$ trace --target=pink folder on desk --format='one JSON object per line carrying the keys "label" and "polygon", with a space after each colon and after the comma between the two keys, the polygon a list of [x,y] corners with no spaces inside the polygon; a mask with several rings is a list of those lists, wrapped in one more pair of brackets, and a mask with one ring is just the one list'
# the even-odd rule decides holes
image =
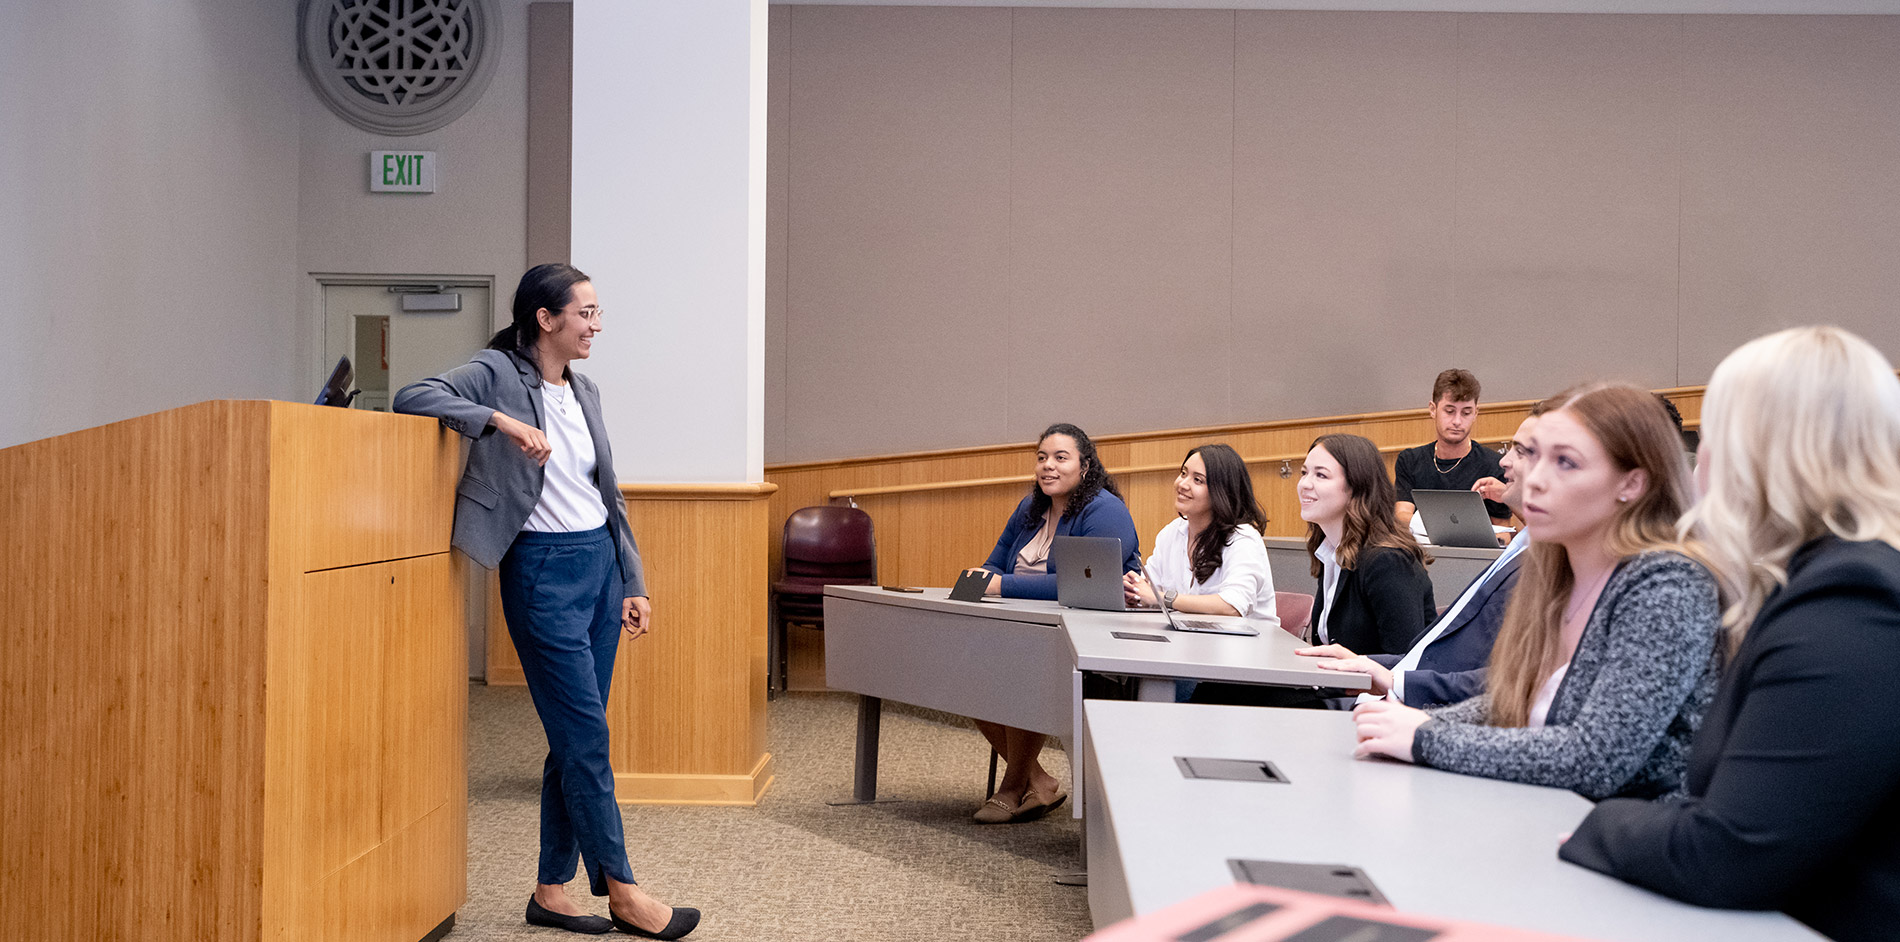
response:
{"label": "pink folder on desk", "polygon": [[1383,906],[1265,886],[1238,884],[1224,887],[1161,910],[1112,925],[1087,937],[1085,942],[1582,942],[1576,938],[1405,913]]}

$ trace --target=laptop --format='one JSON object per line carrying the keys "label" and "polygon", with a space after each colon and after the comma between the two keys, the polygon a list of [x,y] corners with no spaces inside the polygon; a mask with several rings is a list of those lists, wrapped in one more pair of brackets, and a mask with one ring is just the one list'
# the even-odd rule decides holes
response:
{"label": "laptop", "polygon": [[1057,576],[1057,602],[1066,607],[1108,611],[1155,610],[1155,608],[1127,606],[1122,581],[1124,553],[1120,539],[1109,537],[1087,537],[1059,536],[1054,538],[1049,557]]}
{"label": "laptop", "polygon": [[[1127,605],[1122,585],[1122,549],[1119,539],[1094,537],[1056,537],[1051,549],[1051,559],[1056,569],[1058,602],[1066,607],[1113,611],[1157,611],[1156,607]],[[1167,619],[1171,629],[1178,631],[1257,636],[1258,630],[1243,623],[1227,623],[1204,620],[1176,619],[1172,610],[1163,605],[1159,609]],[[1141,562],[1137,556],[1137,572]]]}
{"label": "laptop", "polygon": [[1431,543],[1438,546],[1457,547],[1497,548],[1500,544],[1483,499],[1477,492],[1466,490],[1425,490],[1415,489],[1412,493],[1413,500]]}

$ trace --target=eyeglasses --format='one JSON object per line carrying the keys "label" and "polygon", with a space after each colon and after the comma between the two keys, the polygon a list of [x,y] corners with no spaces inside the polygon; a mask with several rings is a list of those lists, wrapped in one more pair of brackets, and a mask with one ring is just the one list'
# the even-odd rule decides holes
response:
{"label": "eyeglasses", "polygon": [[584,307],[574,312],[585,320],[591,321],[597,323],[601,322],[604,316],[604,307],[596,306],[594,307]]}

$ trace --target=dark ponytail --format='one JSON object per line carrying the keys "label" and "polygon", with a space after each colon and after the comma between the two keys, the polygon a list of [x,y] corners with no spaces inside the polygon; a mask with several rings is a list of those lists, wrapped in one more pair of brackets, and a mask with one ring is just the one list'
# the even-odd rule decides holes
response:
{"label": "dark ponytail", "polygon": [[592,280],[578,269],[563,263],[549,263],[533,267],[522,276],[512,301],[512,323],[495,334],[487,344],[488,348],[514,352],[534,362],[534,346],[539,338],[541,328],[536,313],[544,308],[552,312],[562,311],[573,299],[573,286]]}

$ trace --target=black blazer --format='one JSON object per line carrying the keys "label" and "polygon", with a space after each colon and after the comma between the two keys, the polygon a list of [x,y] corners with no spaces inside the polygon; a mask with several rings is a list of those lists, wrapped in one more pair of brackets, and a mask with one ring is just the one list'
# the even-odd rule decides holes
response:
{"label": "black blazer", "polygon": [[[1483,583],[1465,590],[1475,593],[1446,628],[1422,653],[1417,669],[1407,672],[1403,680],[1403,702],[1410,707],[1422,708],[1460,702],[1484,691],[1489,656],[1500,629],[1524,557],[1522,552],[1479,576]],[[1376,654],[1369,657],[1389,670],[1403,658],[1401,654]]]}
{"label": "black blazer", "polygon": [[1808,543],[1790,560],[1787,585],[1766,600],[1722,681],[1690,751],[1684,800],[1653,802],[1613,798],[1598,805],[1560,849],[1561,858],[1699,906],[1781,910],[1840,942],[1891,939],[1900,923],[1900,711],[1892,706],[1891,685],[1900,672],[1900,552],[1881,542],[1849,542],[1830,536]]}
{"label": "black blazer", "polygon": [[[1423,565],[1406,551],[1390,547],[1371,547],[1361,551],[1354,569],[1341,571],[1335,593],[1334,612],[1327,626],[1330,641],[1344,646],[1358,654],[1404,653],[1437,617],[1430,579]],[[1310,624],[1311,636],[1316,640],[1326,607],[1323,576],[1319,583]]]}

